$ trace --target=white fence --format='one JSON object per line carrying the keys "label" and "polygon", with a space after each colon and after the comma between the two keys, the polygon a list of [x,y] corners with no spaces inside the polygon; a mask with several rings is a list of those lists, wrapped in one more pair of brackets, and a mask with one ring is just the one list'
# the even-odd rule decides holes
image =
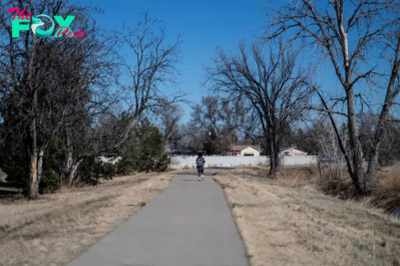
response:
{"label": "white fence", "polygon": [[300,156],[284,156],[282,159],[282,164],[285,165],[299,165],[316,164],[317,162],[317,156],[304,156],[298,155]]}
{"label": "white fence", "polygon": [[[232,157],[230,156],[204,156],[206,163],[205,167],[226,167],[241,166],[245,166],[268,165],[269,158],[265,156]],[[196,156],[174,156],[171,159],[170,169],[177,169],[190,168],[195,167]],[[317,156],[288,156],[281,159],[284,166],[285,165],[299,165],[312,164],[317,163]]]}

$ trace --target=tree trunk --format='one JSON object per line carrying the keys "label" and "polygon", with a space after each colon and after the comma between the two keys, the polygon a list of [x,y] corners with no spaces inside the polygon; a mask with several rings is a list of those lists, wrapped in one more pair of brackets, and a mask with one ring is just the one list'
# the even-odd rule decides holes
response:
{"label": "tree trunk", "polygon": [[39,193],[39,185],[41,181],[43,166],[44,149],[45,148],[41,148],[39,151],[38,157],[37,168],[37,177],[38,191]]}
{"label": "tree trunk", "polygon": [[31,51],[29,59],[28,72],[28,84],[29,92],[32,93],[32,106],[31,110],[32,117],[30,123],[29,133],[28,140],[28,153],[30,161],[29,162],[29,182],[27,191],[27,195],[29,199],[34,199],[38,197],[39,192],[39,188],[40,176],[38,176],[38,160],[37,137],[37,116],[36,118],[37,111],[37,107],[38,99],[37,90],[34,88],[32,80],[33,72],[33,64],[36,54],[36,48],[35,50],[36,40],[33,36]]}
{"label": "tree trunk", "polygon": [[30,165],[29,170],[30,182],[28,187],[28,191],[27,195],[29,199],[35,199],[38,197],[39,193],[39,186],[41,179],[43,164],[43,157],[44,153],[43,149],[40,149],[39,153],[34,153],[30,155]]}
{"label": "tree trunk", "polygon": [[318,155],[317,158],[317,162],[319,174],[321,181],[322,179],[322,173],[320,159],[320,155]]}
{"label": "tree trunk", "polygon": [[376,178],[378,170],[379,162],[378,164],[379,151],[381,143],[382,142],[379,142],[374,149],[374,150],[370,156],[368,164],[368,168],[365,177],[365,183],[366,191],[369,192],[373,190],[375,186],[376,182]]}
{"label": "tree trunk", "polygon": [[70,186],[73,182],[74,181],[76,172],[80,164],[83,160],[81,157],[80,159],[79,159],[73,164],[72,165],[70,169],[68,177],[68,182]]}
{"label": "tree trunk", "polygon": [[268,178],[272,179],[276,179],[277,177],[277,167],[276,162],[274,157],[270,157],[270,169],[268,174]]}
{"label": "tree trunk", "polygon": [[135,127],[136,123],[140,118],[141,114],[143,111],[144,110],[139,110],[131,119],[128,124],[123,133],[121,138],[119,142],[118,142],[112,147],[115,149],[119,148],[122,144],[123,145],[127,138],[128,138],[129,134],[134,127]]}
{"label": "tree trunk", "polygon": [[384,129],[387,124],[387,118],[389,114],[391,104],[388,103],[392,101],[391,96],[391,91],[389,88],[389,94],[386,96],[385,103],[382,110],[378,125],[377,126],[374,138],[374,146],[372,151],[368,159],[368,168],[365,177],[365,186],[368,191],[372,191],[375,186],[376,182],[376,178],[379,164],[378,157],[379,159],[379,152],[381,145],[382,141],[382,137],[384,133]]}
{"label": "tree trunk", "polygon": [[[29,136],[28,143],[29,173],[29,182],[27,192],[27,197],[30,199],[34,199],[38,197],[39,191],[39,187],[38,164],[38,159],[37,138],[36,121],[36,117],[33,117],[30,126]],[[36,102],[37,93],[35,91],[33,99],[34,99],[33,103],[37,103]]]}
{"label": "tree trunk", "polygon": [[363,163],[363,153],[361,144],[359,141],[358,136],[359,136],[358,132],[356,116],[354,104],[354,99],[353,90],[352,88],[347,91],[348,111],[349,133],[350,146],[352,154],[352,169],[349,169],[349,172],[355,187],[360,194],[364,195],[372,191],[366,186],[365,177],[365,173]]}
{"label": "tree trunk", "polygon": [[63,171],[62,172],[61,181],[64,180],[65,177],[68,176],[68,182],[69,180],[69,173],[72,168],[73,160],[72,147],[69,134],[67,133],[66,143],[67,149],[67,157],[65,162]]}
{"label": "tree trunk", "polygon": [[277,179],[277,172],[279,165],[279,150],[276,144],[276,138],[272,132],[273,130],[271,129],[269,133],[270,133],[270,136],[268,138],[270,149],[269,148],[270,165],[270,169],[268,175],[269,178],[272,179]]}
{"label": "tree trunk", "polygon": [[378,160],[379,156],[379,152],[382,141],[384,130],[387,125],[390,108],[392,105],[395,98],[398,94],[398,89],[393,93],[395,83],[398,77],[398,73],[400,69],[400,61],[398,61],[399,57],[400,49],[400,36],[397,43],[397,48],[395,58],[391,76],[385,98],[378,124],[376,128],[374,139],[374,148],[369,158],[368,167],[365,179],[365,185],[369,192],[375,187],[376,182],[376,178],[379,164]]}
{"label": "tree trunk", "polygon": [[34,152],[30,155],[29,175],[29,182],[28,186],[27,195],[29,199],[33,199],[37,198],[39,191],[39,186],[37,172],[37,154],[38,153]]}

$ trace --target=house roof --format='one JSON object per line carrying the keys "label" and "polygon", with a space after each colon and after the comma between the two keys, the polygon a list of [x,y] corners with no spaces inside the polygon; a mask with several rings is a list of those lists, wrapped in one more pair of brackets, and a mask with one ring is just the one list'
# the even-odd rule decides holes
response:
{"label": "house roof", "polygon": [[286,147],[288,148],[284,148],[280,150],[280,152],[293,149],[294,150],[299,151],[297,152],[307,153],[295,147]]}
{"label": "house roof", "polygon": [[250,147],[251,148],[255,149],[255,150],[259,151],[261,150],[259,146],[249,145],[235,145],[235,148],[232,145],[231,150],[234,150],[235,149],[235,151],[241,151],[245,149]]}

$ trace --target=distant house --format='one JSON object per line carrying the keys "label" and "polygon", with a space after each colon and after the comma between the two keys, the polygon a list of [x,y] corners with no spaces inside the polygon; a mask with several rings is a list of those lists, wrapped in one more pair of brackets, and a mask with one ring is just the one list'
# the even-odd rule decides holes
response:
{"label": "distant house", "polygon": [[260,156],[260,154],[261,150],[259,146],[249,145],[236,145],[231,147],[231,152],[227,155],[238,156]]}
{"label": "distant house", "polygon": [[288,147],[290,148],[285,148],[280,151],[279,155],[280,157],[287,156],[306,156],[307,154],[307,153],[297,149],[293,147]]}
{"label": "distant house", "polygon": [[114,164],[121,160],[123,158],[119,156],[118,157],[116,153],[102,153],[99,157],[98,159],[103,162],[105,163],[109,163]]}

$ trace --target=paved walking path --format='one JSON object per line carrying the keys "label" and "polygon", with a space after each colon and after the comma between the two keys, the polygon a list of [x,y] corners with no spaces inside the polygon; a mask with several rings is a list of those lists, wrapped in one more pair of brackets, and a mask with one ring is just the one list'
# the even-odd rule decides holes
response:
{"label": "paved walking path", "polygon": [[245,254],[245,248],[232,217],[221,189],[211,178],[211,174],[219,171],[215,169],[205,169],[205,182],[198,182],[195,171],[177,175],[172,181],[170,187],[122,225],[67,266],[176,266],[249,266]]}

